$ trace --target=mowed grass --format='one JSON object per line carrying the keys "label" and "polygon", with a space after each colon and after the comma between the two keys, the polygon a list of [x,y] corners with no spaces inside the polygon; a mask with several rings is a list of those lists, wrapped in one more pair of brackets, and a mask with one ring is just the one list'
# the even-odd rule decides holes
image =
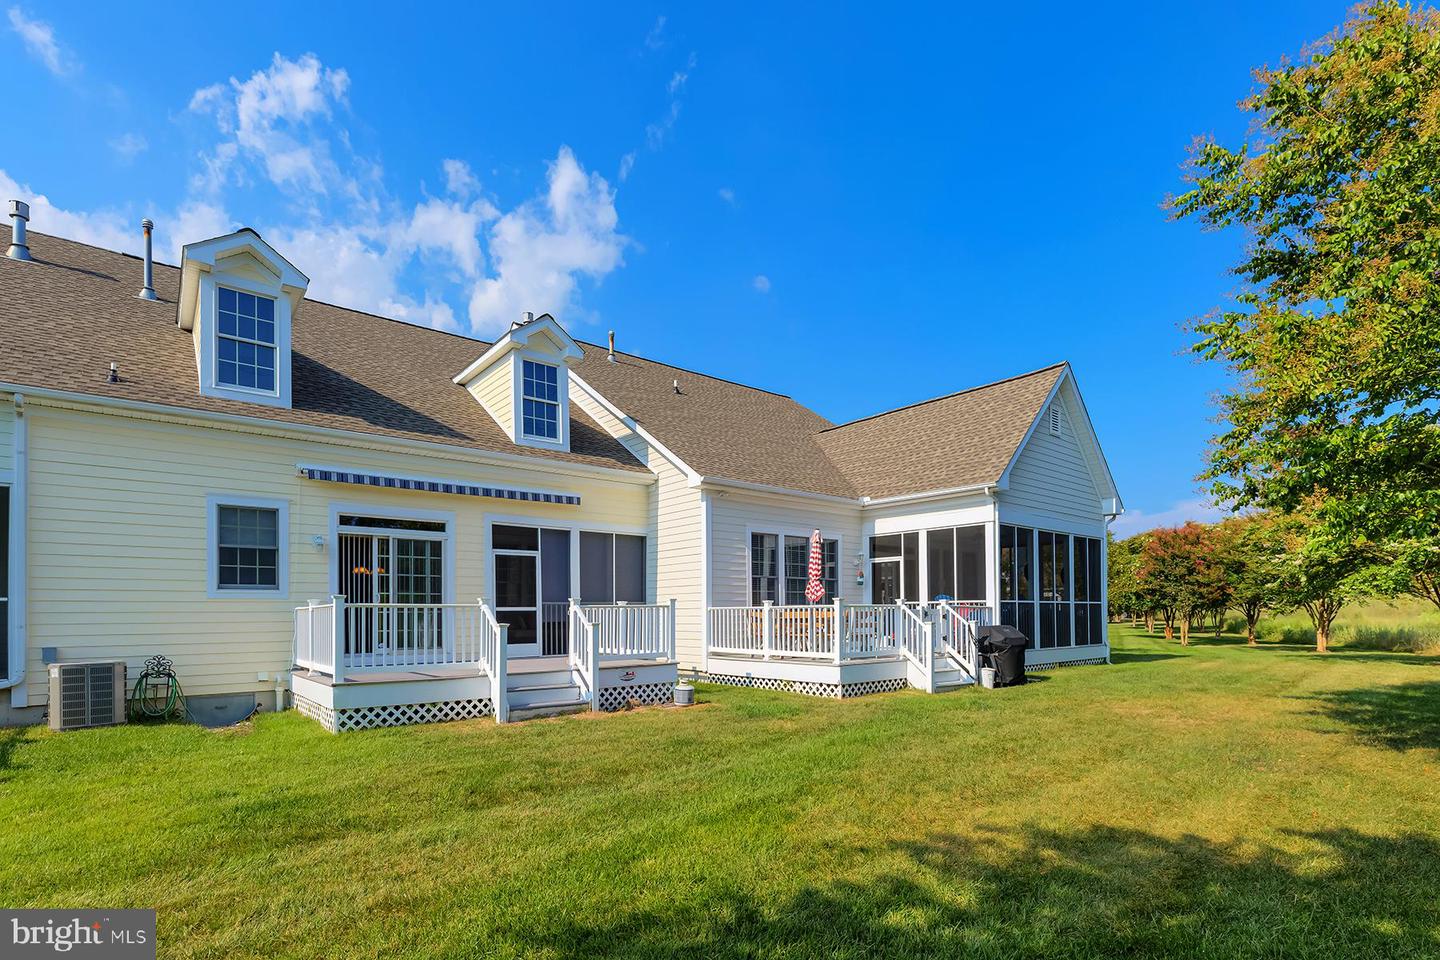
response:
{"label": "mowed grass", "polygon": [[1023,688],[930,696],[906,692],[838,702],[760,691],[701,686],[701,706],[498,726],[480,721],[332,736],[292,712],[223,733],[182,726],[124,728],[54,735],[40,729],[0,732],[0,902],[8,906],[156,906],[162,956],[173,957],[1020,957],[1436,957],[1440,943],[1440,658],[1367,651],[1319,656],[1296,648],[1207,641],[1188,650],[1118,627],[1114,666],[1056,671]]}

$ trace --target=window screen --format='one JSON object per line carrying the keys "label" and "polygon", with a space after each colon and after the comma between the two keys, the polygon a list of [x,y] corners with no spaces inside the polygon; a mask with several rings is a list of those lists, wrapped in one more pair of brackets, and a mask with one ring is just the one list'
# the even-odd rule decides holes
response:
{"label": "window screen", "polygon": [[217,527],[218,539],[217,588],[222,589],[278,589],[278,566],[279,554],[278,531],[278,511],[272,508],[219,506]]}

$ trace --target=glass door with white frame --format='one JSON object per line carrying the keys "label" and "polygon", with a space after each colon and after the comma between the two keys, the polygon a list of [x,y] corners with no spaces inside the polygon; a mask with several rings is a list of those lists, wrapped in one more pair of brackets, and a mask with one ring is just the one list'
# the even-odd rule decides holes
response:
{"label": "glass door with white frame", "polygon": [[369,658],[381,663],[395,654],[443,650],[448,642],[442,605],[445,601],[445,553],[446,525],[442,522],[341,514],[338,525],[337,578],[338,592],[345,596],[348,607],[345,620],[346,654],[363,662]]}
{"label": "glass door with white frame", "polygon": [[537,528],[496,524],[491,530],[496,617],[500,623],[507,625],[507,656],[512,657],[535,657],[541,654],[540,629],[541,599],[540,588],[541,554],[540,532]]}

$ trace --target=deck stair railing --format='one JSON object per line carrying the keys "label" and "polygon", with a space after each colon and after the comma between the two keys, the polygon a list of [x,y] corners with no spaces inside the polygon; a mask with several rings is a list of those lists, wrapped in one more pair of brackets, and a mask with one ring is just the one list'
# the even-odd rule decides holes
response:
{"label": "deck stair railing", "polygon": [[930,618],[897,600],[898,649],[910,666],[907,672],[910,685],[928,692],[934,692],[933,669],[934,651],[933,624]]}
{"label": "deck stair railing", "polygon": [[572,672],[579,682],[582,697],[589,702],[592,711],[599,710],[599,697],[598,684],[600,655],[599,636],[595,625],[587,616],[587,609],[572,598],[570,602],[570,635],[569,660]]}
{"label": "deck stair railing", "polygon": [[987,625],[980,620],[988,620],[988,608],[977,608],[984,613],[983,617],[973,613],[976,608],[960,609],[948,602],[941,602],[936,606],[935,624],[940,652],[956,663],[972,677],[979,679],[979,658],[977,646],[977,626]]}

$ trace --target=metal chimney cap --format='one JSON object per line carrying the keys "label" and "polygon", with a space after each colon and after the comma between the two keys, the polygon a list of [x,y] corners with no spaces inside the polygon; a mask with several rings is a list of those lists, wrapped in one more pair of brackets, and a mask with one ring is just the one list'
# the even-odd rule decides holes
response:
{"label": "metal chimney cap", "polygon": [[146,230],[150,230],[154,228],[154,222],[148,218],[144,218],[141,222],[142,229]]}
{"label": "metal chimney cap", "polygon": [[25,220],[30,220],[30,207],[28,203],[24,201],[16,199],[11,199],[8,204],[9,210],[9,216]]}

